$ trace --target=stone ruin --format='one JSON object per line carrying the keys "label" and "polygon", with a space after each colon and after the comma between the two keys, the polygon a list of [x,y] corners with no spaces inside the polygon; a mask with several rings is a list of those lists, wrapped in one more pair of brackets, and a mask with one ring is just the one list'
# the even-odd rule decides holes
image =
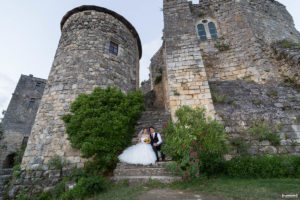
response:
{"label": "stone ruin", "polygon": [[[240,137],[244,129],[251,126],[252,120],[268,120],[274,125],[281,138],[280,145],[274,146],[268,141],[254,141],[248,136],[244,136],[245,141],[251,144],[249,150],[252,155],[266,154],[275,154],[298,155],[300,151],[300,94],[299,90],[300,50],[295,46],[281,45],[282,41],[293,43],[300,43],[300,34],[295,28],[292,17],[283,5],[274,0],[200,0],[198,5],[186,0],[163,0],[164,21],[163,44],[151,60],[150,71],[150,80],[145,82],[143,88],[146,95],[155,96],[151,106],[171,113],[172,119],[176,120],[174,113],[179,106],[186,105],[193,107],[200,106],[206,108],[207,115],[223,122],[230,137]],[[80,93],[89,93],[96,87],[116,86],[126,93],[135,90],[139,87],[139,60],[142,54],[141,42],[135,29],[125,18],[110,10],[94,6],[81,6],[70,11],[65,15],[61,23],[62,34],[49,77],[31,133],[22,163],[22,176],[15,181],[9,193],[11,197],[23,190],[30,188],[30,192],[35,193],[45,190],[59,182],[62,177],[68,174],[67,169],[63,171],[48,170],[47,163],[49,159],[56,155],[68,160],[71,166],[82,167],[85,160],[80,157],[80,153],[70,147],[61,117],[69,111],[70,105]]]}

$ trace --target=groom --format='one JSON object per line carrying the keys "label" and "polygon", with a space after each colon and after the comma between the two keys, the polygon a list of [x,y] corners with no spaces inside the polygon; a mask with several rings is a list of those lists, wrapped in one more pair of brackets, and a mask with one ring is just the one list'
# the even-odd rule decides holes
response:
{"label": "groom", "polygon": [[[154,151],[156,155],[157,161],[158,162],[159,162],[158,151],[161,151],[161,146],[162,142],[161,135],[158,133],[156,133],[154,127],[151,126],[149,129],[150,130],[150,134],[151,144]],[[164,162],[165,159],[165,157],[162,151],[161,153],[161,157]]]}

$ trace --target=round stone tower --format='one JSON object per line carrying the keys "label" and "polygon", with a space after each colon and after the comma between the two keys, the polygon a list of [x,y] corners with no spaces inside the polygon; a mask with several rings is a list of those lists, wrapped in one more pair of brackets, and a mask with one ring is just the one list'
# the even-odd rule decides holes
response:
{"label": "round stone tower", "polygon": [[51,71],[48,80],[28,143],[23,160],[22,165],[25,169],[47,169],[46,164],[50,158],[56,155],[60,156],[68,160],[72,164],[81,167],[84,161],[80,157],[80,153],[71,148],[65,132],[65,127],[61,117],[68,112],[71,104],[79,94],[92,92],[95,87],[100,87],[105,88],[109,85],[119,88],[126,93],[137,89],[139,82],[139,60],[142,54],[141,42],[137,32],[133,26],[125,18],[110,10],[101,7],[93,6],[82,6],[69,11],[63,18],[61,22],[61,29],[62,33]]}

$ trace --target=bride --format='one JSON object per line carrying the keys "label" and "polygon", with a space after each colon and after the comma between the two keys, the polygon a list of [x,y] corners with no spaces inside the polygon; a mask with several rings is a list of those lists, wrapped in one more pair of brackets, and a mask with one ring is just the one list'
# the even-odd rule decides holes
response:
{"label": "bride", "polygon": [[125,163],[132,164],[137,164],[146,165],[155,164],[157,158],[150,143],[150,136],[147,132],[147,128],[144,128],[142,134],[140,135],[138,140],[138,144],[131,146],[124,150],[124,152],[119,156],[118,157],[120,161]]}

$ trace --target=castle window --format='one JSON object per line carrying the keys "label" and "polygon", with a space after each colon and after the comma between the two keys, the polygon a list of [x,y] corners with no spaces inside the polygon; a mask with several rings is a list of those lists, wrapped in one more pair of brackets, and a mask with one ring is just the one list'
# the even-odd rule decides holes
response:
{"label": "castle window", "polygon": [[217,30],[215,24],[213,22],[209,22],[208,24],[209,30],[211,37],[211,38],[215,39],[218,38]]}
{"label": "castle window", "polygon": [[207,40],[207,38],[205,28],[203,24],[200,24],[196,27],[198,28],[198,33],[201,41],[202,40]]}
{"label": "castle window", "polygon": [[33,108],[35,103],[35,99],[33,98],[32,97],[29,103],[29,108]]}
{"label": "castle window", "polygon": [[217,39],[218,37],[217,29],[215,23],[209,20],[205,19],[202,19],[198,25],[197,24],[197,29],[200,40],[202,41],[210,39]]}
{"label": "castle window", "polygon": [[41,82],[37,82],[35,86],[35,90],[40,90],[41,86]]}
{"label": "castle window", "polygon": [[118,56],[118,44],[114,43],[115,42],[110,42],[109,52],[114,55],[117,56]]}

